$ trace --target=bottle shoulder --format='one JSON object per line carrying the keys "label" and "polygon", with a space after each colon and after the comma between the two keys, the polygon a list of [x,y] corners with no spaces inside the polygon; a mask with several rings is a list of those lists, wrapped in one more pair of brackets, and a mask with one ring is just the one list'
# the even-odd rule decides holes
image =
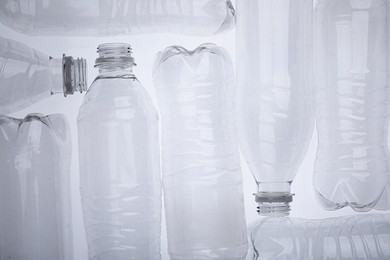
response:
{"label": "bottle shoulder", "polygon": [[97,77],[88,90],[79,111],[79,120],[85,116],[89,115],[98,114],[101,116],[110,116],[112,119],[119,115],[128,115],[124,117],[128,119],[143,118],[153,118],[158,119],[157,111],[149,94],[136,77],[116,78],[101,78]]}

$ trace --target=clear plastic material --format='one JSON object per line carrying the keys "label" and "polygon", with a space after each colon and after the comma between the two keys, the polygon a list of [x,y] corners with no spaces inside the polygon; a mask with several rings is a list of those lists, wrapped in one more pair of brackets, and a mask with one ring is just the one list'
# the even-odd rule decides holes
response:
{"label": "clear plastic material", "polygon": [[[9,114],[25,108],[32,104],[37,102],[56,93],[63,93],[65,96],[78,91],[81,92],[85,91],[87,86],[86,79],[86,61],[83,59],[75,59],[67,56],[57,59],[51,57],[16,41],[0,37],[0,114]],[[0,5],[5,3],[3,1]]]}
{"label": "clear plastic material", "polygon": [[236,115],[240,146],[258,185],[257,199],[260,215],[287,215],[290,209],[289,204],[292,200],[290,185],[295,176],[307,150],[312,135],[314,124],[314,111],[311,99],[312,81],[312,0],[262,0],[254,1],[238,0],[237,5],[237,86]]}
{"label": "clear plastic material", "polygon": [[235,25],[235,12],[230,0],[127,0],[123,1],[97,0],[47,0],[43,2],[36,0],[8,0],[0,2],[0,22],[12,28],[17,31],[33,35],[68,35],[87,36],[149,33],[154,32],[166,32],[197,35],[210,35],[230,29]]}
{"label": "clear plastic material", "polygon": [[67,120],[63,115],[57,114],[46,116],[39,114],[29,114],[23,120],[4,116],[0,116],[0,239],[0,260],[11,260],[73,260],[73,251],[70,194],[70,159],[71,153],[70,130]]}
{"label": "clear plastic material", "polygon": [[389,110],[389,38],[389,0],[320,0],[316,6],[315,22],[316,66],[315,74],[316,80],[316,114],[318,134],[318,148],[313,179],[316,193],[319,202],[324,208],[332,210],[348,206],[357,211],[367,211],[374,207],[378,209],[390,209],[390,172],[388,140]]}
{"label": "clear plastic material", "polygon": [[289,260],[336,259],[340,260],[361,259],[377,259],[379,260],[390,259],[390,215],[366,215],[346,216],[335,218],[313,220],[292,218],[262,218],[251,225],[249,229],[250,239],[252,243],[248,254],[247,260]]}
{"label": "clear plastic material", "polygon": [[148,94],[132,72],[134,60],[131,56],[131,50],[129,44],[103,44],[98,47],[99,57],[95,63],[99,70],[99,75],[88,90],[79,112],[78,121],[80,168],[80,179],[82,203],[90,260],[111,260],[148,259],[153,260],[160,259],[161,199],[160,161],[159,150],[158,125],[158,114]]}
{"label": "clear plastic material", "polygon": [[246,226],[242,187],[242,178],[232,114],[232,102],[234,78],[232,63],[224,50],[214,44],[205,44],[192,51],[176,46],[168,47],[155,58],[154,83],[159,101],[162,120],[162,144],[163,182],[167,228],[169,253],[172,260],[193,259],[244,259],[247,251]]}

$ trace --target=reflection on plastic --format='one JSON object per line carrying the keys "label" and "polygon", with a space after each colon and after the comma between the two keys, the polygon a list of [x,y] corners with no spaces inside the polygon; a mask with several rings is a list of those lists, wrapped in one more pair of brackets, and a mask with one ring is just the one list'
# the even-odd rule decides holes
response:
{"label": "reflection on plastic", "polygon": [[390,259],[390,215],[373,215],[366,215],[346,216],[335,218],[313,220],[290,218],[263,218],[250,225],[249,232],[251,243],[248,255],[247,260],[276,260],[281,259],[285,260],[337,259],[341,260],[354,259]]}
{"label": "reflection on plastic", "polygon": [[178,46],[168,47],[156,57],[154,73],[154,84],[156,88],[162,117],[163,181],[166,215],[169,252],[171,259],[244,259],[247,249],[245,215],[242,190],[242,178],[232,114],[233,76],[233,65],[224,50],[214,44],[203,44],[192,52]]}
{"label": "reflection on plastic", "polygon": [[324,208],[332,210],[348,206],[357,211],[367,211],[373,208],[380,209],[390,209],[390,167],[388,141],[389,109],[389,31],[389,9],[390,5],[388,0],[320,0],[316,7],[316,33],[315,37],[316,49],[316,112],[319,141],[314,177],[314,184],[318,200]]}
{"label": "reflection on plastic", "polygon": [[40,114],[29,114],[23,120],[4,116],[0,116],[0,244],[0,260],[10,259],[15,260],[69,260],[73,259],[73,252],[70,195],[70,188],[69,184],[70,176],[69,168],[71,151],[70,130],[67,121],[63,115],[54,115],[44,116]]}
{"label": "reflection on plastic", "polygon": [[256,197],[261,215],[288,215],[290,208],[289,204],[292,200],[290,186],[306,153],[314,127],[314,111],[311,99],[312,81],[312,38],[312,0],[261,0],[253,1],[239,0],[237,4],[238,13],[237,24],[237,101],[236,105],[238,134],[241,149],[258,185],[258,190]]}
{"label": "reflection on plastic", "polygon": [[45,1],[31,0],[8,0],[0,2],[0,22],[20,32],[36,35],[107,35],[130,34],[157,32],[167,32],[197,35],[209,35],[230,29],[234,26],[235,18],[235,12],[230,0],[127,0],[123,1],[91,0],[76,1],[72,0],[49,0]]}
{"label": "reflection on plastic", "polygon": [[65,95],[72,94],[77,91],[82,92],[86,90],[86,62],[83,58],[75,60],[71,57],[65,57],[56,59],[31,48],[21,43],[6,38],[0,37],[0,114],[9,114],[25,108],[45,98],[49,97],[53,94],[60,93]]}
{"label": "reflection on plastic", "polygon": [[89,89],[79,110],[78,123],[80,166],[80,181],[82,202],[90,260],[116,260],[145,259],[156,260],[160,259],[161,201],[161,186],[159,160],[158,115],[148,94],[131,71],[135,61],[131,56],[131,47],[127,44],[103,44],[98,47],[99,58],[95,61],[100,73]]}

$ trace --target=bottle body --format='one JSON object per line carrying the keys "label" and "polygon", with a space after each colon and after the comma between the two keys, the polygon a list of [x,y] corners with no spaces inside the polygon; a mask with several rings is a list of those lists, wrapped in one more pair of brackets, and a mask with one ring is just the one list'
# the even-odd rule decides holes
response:
{"label": "bottle body", "polygon": [[234,10],[229,0],[199,0],[195,1],[179,0],[152,0],[106,1],[92,0],[82,1],[52,0],[42,3],[36,0],[30,1],[28,4],[21,0],[12,0],[0,3],[0,22],[20,32],[35,35],[96,35],[134,34],[156,32],[166,32],[201,35],[211,35],[232,28],[234,24]]}
{"label": "bottle body", "polygon": [[290,185],[295,176],[307,150],[311,138],[314,125],[314,115],[311,97],[311,65],[312,49],[311,45],[312,11],[312,0],[306,0],[292,1],[288,0],[261,0],[257,1],[237,1],[238,14],[237,21],[237,79],[236,116],[240,147],[258,185],[256,200],[259,204],[259,213],[267,215],[271,214],[282,215],[289,214],[289,204],[292,200]]}
{"label": "bottle body", "polygon": [[74,60],[70,57],[65,57],[56,59],[36,50],[32,49],[26,45],[20,43],[0,36],[0,114],[9,114],[25,108],[35,103],[56,93],[72,94],[76,91],[82,91],[86,90],[86,61],[83,59]]}
{"label": "bottle body", "polygon": [[390,256],[390,215],[385,215],[373,214],[371,215],[364,215],[346,216],[335,218],[308,220],[310,219],[282,218],[263,218],[252,224],[249,231],[252,243],[248,259],[255,259],[259,260],[272,259],[281,259],[285,260],[290,259],[300,259],[304,260],[315,259],[388,259]]}
{"label": "bottle body", "polygon": [[160,259],[161,185],[160,181],[159,160],[158,116],[150,98],[135,76],[127,70],[114,69],[103,69],[88,91],[79,112],[78,121],[80,164],[80,186],[89,253],[89,259]]}
{"label": "bottle body", "polygon": [[389,1],[353,0],[349,1],[345,0],[341,1],[325,0],[318,3],[316,7],[316,33],[315,37],[316,49],[316,115],[318,135],[318,146],[314,177],[314,184],[318,200],[324,208],[333,210],[348,206],[357,211],[367,211],[374,207],[381,198],[383,198],[377,209],[385,209],[390,207],[389,199],[389,151],[387,143],[388,138],[389,110],[388,70],[389,56],[388,36],[389,32]]}
{"label": "bottle body", "polygon": [[178,46],[168,47],[157,56],[155,63],[154,78],[162,119],[162,146],[163,182],[168,240],[168,248],[171,259],[244,259],[247,249],[245,218],[242,190],[242,180],[239,157],[235,136],[232,112],[233,80],[233,68],[228,56],[222,49],[212,44],[203,44],[192,52]]}
{"label": "bottle body", "polygon": [[71,153],[70,130],[66,118],[60,114],[45,116],[38,114],[29,114],[23,119],[17,119],[0,115],[0,206],[1,210],[0,219],[0,259],[29,260],[41,259],[46,260],[58,259],[63,260],[73,259],[73,250],[70,193],[70,161]]}

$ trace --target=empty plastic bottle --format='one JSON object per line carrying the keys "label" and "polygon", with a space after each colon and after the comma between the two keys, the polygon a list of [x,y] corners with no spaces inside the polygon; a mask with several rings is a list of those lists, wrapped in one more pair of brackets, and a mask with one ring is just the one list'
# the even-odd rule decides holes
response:
{"label": "empty plastic bottle", "polygon": [[79,112],[78,121],[80,168],[80,181],[82,202],[90,260],[154,259],[160,259],[161,199],[161,186],[159,160],[158,115],[148,94],[133,73],[131,68],[135,65],[129,44],[100,44],[98,48],[99,57],[95,66],[99,68],[99,74],[87,92]]}
{"label": "empty plastic bottle", "polygon": [[307,150],[312,135],[314,124],[314,111],[312,103],[312,69],[312,0],[263,0],[253,1],[239,0],[237,4],[238,13],[237,22],[237,85],[236,116],[240,145],[241,149],[258,185],[258,189],[255,199],[258,203],[259,215],[285,215],[289,214],[292,196],[290,187]]}
{"label": "empty plastic bottle", "polygon": [[57,114],[46,116],[39,114],[29,114],[23,120],[0,115],[0,250],[0,260],[51,260],[55,259],[62,260],[73,260],[73,250],[70,193],[70,163],[71,149],[70,130],[66,119],[63,115]]}
{"label": "empty plastic bottle", "polygon": [[390,209],[390,167],[388,141],[389,109],[389,83],[388,79],[389,71],[389,8],[390,4],[388,0],[320,0],[316,6],[315,23],[316,28],[315,42],[316,68],[315,72],[316,82],[316,113],[318,136],[318,146],[314,177],[314,186],[318,200],[324,208],[332,210],[348,206],[357,211],[366,211],[378,205],[377,209]]}
{"label": "empty plastic bottle", "polygon": [[[0,114],[7,114],[15,112],[22,109],[56,93],[62,93],[66,96],[78,91],[81,92],[85,91],[87,87],[86,78],[86,59],[73,59],[72,57],[63,55],[63,58],[53,58],[16,41],[0,37]],[[5,3],[3,1],[0,5]]]}
{"label": "empty plastic bottle", "polygon": [[232,113],[232,102],[234,78],[232,62],[223,49],[213,44],[203,44],[191,52],[180,46],[168,47],[156,56],[154,72],[154,83],[159,101],[162,120],[162,149],[163,183],[169,253],[172,260],[193,259],[244,259],[247,249],[245,212],[243,200],[241,171]]}
{"label": "empty plastic bottle", "polygon": [[281,217],[283,218],[263,218],[251,224],[248,232],[252,243],[248,255],[247,260],[251,259],[256,260],[276,260],[280,259],[287,260],[293,260],[297,259],[306,260],[329,259],[347,260],[352,259],[375,259],[379,260],[390,259],[390,215],[385,215],[374,214],[370,215],[361,215],[322,219],[304,219]]}
{"label": "empty plastic bottle", "polygon": [[198,35],[209,35],[230,29],[234,26],[235,18],[235,12],[230,0],[113,0],[86,0],[82,1],[54,0],[40,1],[36,0],[8,0],[0,2],[0,22],[20,32],[33,35],[75,35],[84,36],[130,34],[157,32],[167,32]]}

